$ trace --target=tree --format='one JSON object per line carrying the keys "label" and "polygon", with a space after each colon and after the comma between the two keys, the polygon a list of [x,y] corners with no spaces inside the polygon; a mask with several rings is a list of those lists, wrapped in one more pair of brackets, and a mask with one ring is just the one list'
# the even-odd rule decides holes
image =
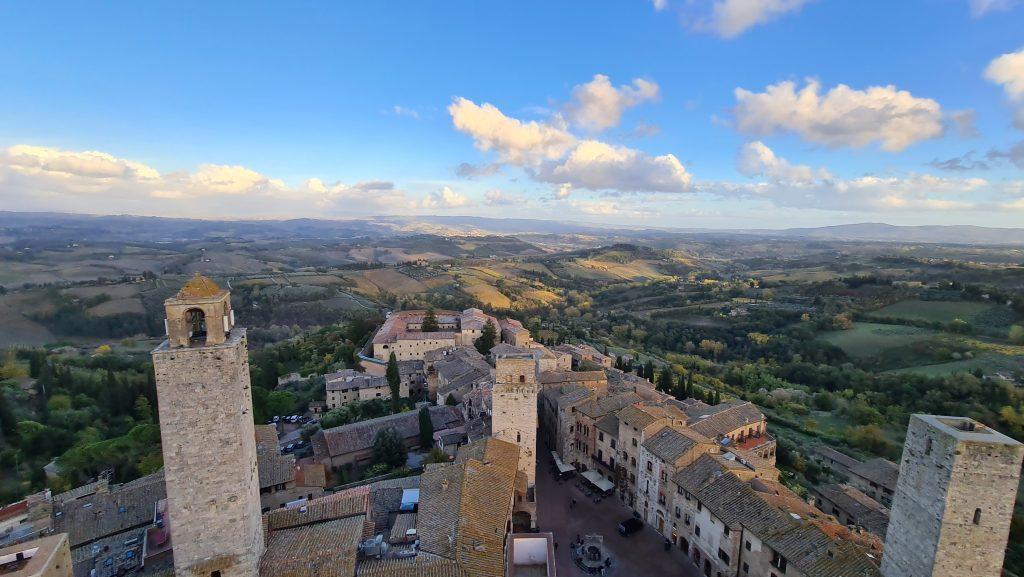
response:
{"label": "tree", "polygon": [[147,423],[151,422],[152,418],[152,411],[151,406],[147,398],[140,394],[136,399],[134,405],[134,412],[137,419],[142,422]]}
{"label": "tree", "polygon": [[666,364],[661,370],[658,378],[657,389],[663,392],[670,392],[673,387],[673,374],[671,368]]}
{"label": "tree", "polygon": [[458,404],[453,394],[448,394],[445,398],[445,405],[448,406],[455,406]]}
{"label": "tree", "polygon": [[422,407],[419,412],[419,433],[421,450],[425,450],[433,446],[433,434],[434,430],[430,414],[429,407]]}
{"label": "tree", "polygon": [[427,456],[424,461],[425,464],[446,463],[450,461],[448,454],[443,451],[440,447],[433,447]]}
{"label": "tree", "polygon": [[497,333],[496,328],[489,317],[479,337],[474,343],[476,348],[481,354],[485,355],[489,354],[490,350],[496,345]]}
{"label": "tree", "polygon": [[295,394],[289,391],[274,391],[267,394],[266,407],[266,412],[271,415],[281,416],[285,415],[289,415],[293,413],[295,409],[297,401]]}
{"label": "tree", "polygon": [[424,332],[435,332],[439,330],[439,326],[434,309],[430,306],[427,310],[421,325],[421,330]]}
{"label": "tree", "polygon": [[1009,340],[1015,344],[1020,344],[1024,345],[1024,325],[1013,325],[1010,329],[1008,334]]}
{"label": "tree", "polygon": [[391,397],[391,406],[393,414],[401,411],[400,386],[400,374],[395,353],[391,352],[388,360],[386,372],[386,378],[389,385]]}
{"label": "tree", "polygon": [[710,404],[717,405],[721,403],[721,395],[719,391],[715,390],[713,394],[712,403]]}
{"label": "tree", "polygon": [[388,427],[379,431],[374,437],[372,457],[373,464],[384,464],[388,466],[389,470],[403,466],[407,460],[407,450],[403,440],[396,429],[392,427]]}

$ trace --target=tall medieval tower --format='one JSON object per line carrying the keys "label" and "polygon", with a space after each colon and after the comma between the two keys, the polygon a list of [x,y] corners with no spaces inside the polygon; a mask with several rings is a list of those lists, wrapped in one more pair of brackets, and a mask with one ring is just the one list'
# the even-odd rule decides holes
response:
{"label": "tall medieval tower", "polygon": [[536,497],[535,493],[538,417],[538,395],[540,390],[539,371],[539,362],[532,353],[517,352],[497,355],[495,359],[495,384],[492,391],[492,436],[518,445],[520,449],[518,471],[526,477],[526,495],[517,495],[513,519],[520,518],[520,524],[526,524],[523,515],[528,514],[530,527],[536,527]]}
{"label": "tall medieval tower", "polygon": [[165,301],[167,340],[152,352],[159,403],[159,413],[176,577],[256,577],[264,547],[254,429],[245,328],[235,328],[229,293],[198,273],[173,297]]}
{"label": "tall medieval tower", "polygon": [[1024,445],[969,418],[926,415],[912,415],[909,425],[886,539],[881,569],[884,577],[998,577],[1001,573],[1024,452]]}

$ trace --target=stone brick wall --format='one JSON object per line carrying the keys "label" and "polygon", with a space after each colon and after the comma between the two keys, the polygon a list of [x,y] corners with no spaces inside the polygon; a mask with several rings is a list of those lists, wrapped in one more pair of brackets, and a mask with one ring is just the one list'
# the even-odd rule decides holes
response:
{"label": "stone brick wall", "polygon": [[[535,488],[538,420],[538,396],[540,388],[537,361],[531,357],[516,357],[506,358],[498,357],[495,364],[495,384],[492,391],[492,435],[496,438],[517,444],[520,448],[518,470],[525,474],[527,480],[528,494],[532,495]],[[534,523],[536,519],[536,503],[533,499],[528,502],[517,504],[517,509],[529,512]]]}
{"label": "stone brick wall", "polygon": [[264,548],[248,360],[244,329],[234,329],[226,342],[217,345],[170,348],[166,342],[152,352],[159,403],[159,414],[176,573],[177,577],[209,577],[216,570],[223,577],[255,577]]}
{"label": "stone brick wall", "polygon": [[882,572],[885,577],[952,577],[966,575],[977,577],[999,577],[1001,570],[1024,450],[1023,445],[978,441],[986,435],[961,434],[914,414],[908,429],[882,562]]}

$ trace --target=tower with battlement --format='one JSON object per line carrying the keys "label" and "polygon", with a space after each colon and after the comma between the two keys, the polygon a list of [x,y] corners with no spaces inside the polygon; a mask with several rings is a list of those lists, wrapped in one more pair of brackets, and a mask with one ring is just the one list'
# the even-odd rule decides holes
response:
{"label": "tower with battlement", "polygon": [[912,415],[908,429],[886,539],[881,569],[884,577],[998,577],[1001,573],[1024,452],[1024,445],[969,418],[926,415]]}
{"label": "tower with battlement", "polygon": [[526,489],[525,494],[517,495],[512,519],[520,525],[536,526],[536,497],[535,493],[538,421],[538,396],[540,389],[539,362],[532,354],[517,352],[497,355],[495,359],[495,384],[492,391],[492,437],[517,444],[520,448],[518,470],[525,479]]}
{"label": "tower with battlement", "polygon": [[229,293],[198,273],[173,297],[165,301],[167,340],[152,352],[159,404],[159,415],[176,577],[256,577],[264,547],[246,335],[244,329],[235,326]]}

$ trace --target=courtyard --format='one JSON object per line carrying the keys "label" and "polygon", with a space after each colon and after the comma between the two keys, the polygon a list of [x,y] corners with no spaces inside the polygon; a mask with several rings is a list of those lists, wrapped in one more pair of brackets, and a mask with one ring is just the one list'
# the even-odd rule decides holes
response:
{"label": "courtyard", "polygon": [[[603,545],[610,552],[613,563],[605,575],[613,577],[624,577],[656,574],[689,577],[699,577],[699,571],[677,547],[666,551],[664,547],[665,540],[654,528],[645,525],[641,531],[628,537],[621,536],[617,530],[618,523],[632,516],[632,510],[614,496],[605,498],[596,504],[574,485],[580,476],[560,482],[556,481],[551,471],[550,452],[542,451],[537,467],[538,527],[540,531],[551,532],[557,545],[555,553],[558,576],[564,577],[586,575],[573,562],[570,551],[573,540],[589,533],[598,533],[604,537]],[[576,498],[576,505],[570,510],[571,498]]]}

